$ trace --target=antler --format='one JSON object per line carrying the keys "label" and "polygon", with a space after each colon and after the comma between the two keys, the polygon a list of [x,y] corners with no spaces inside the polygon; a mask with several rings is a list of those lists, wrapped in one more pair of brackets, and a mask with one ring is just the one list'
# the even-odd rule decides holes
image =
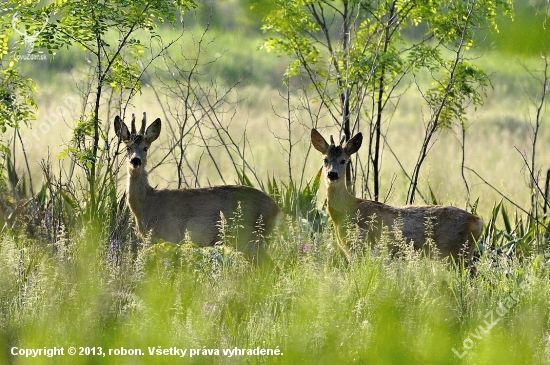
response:
{"label": "antler", "polygon": [[344,134],[341,138],[340,142],[340,146],[342,146],[345,141],[346,137]]}
{"label": "antler", "polygon": [[18,12],[17,12],[13,15],[12,20],[12,28],[23,37],[27,37],[27,34],[22,33],[18,30],[16,25],[16,21],[18,18]]}
{"label": "antler", "polygon": [[331,134],[330,137],[330,142],[333,147],[335,145],[333,136]]}
{"label": "antler", "polygon": [[135,119],[135,115],[136,114],[132,113],[131,126],[131,135],[136,135]]}
{"label": "antler", "polygon": [[143,116],[142,123],[139,135],[144,135],[145,131],[146,121],[146,114],[147,113],[143,112]]}
{"label": "antler", "polygon": [[49,20],[49,17],[46,13],[45,18],[45,20],[42,27],[39,31],[36,31],[34,32],[32,37],[35,38],[37,38],[40,33],[44,30]]}

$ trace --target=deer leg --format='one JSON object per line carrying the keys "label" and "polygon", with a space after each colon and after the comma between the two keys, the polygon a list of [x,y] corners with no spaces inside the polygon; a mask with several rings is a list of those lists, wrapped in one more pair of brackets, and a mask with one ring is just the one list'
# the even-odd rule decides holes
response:
{"label": "deer leg", "polygon": [[339,226],[334,225],[337,241],[338,247],[339,245],[340,250],[344,255],[348,262],[352,262],[352,257],[348,247],[346,245],[344,241],[343,236],[345,236],[345,230],[342,228],[337,227]]}

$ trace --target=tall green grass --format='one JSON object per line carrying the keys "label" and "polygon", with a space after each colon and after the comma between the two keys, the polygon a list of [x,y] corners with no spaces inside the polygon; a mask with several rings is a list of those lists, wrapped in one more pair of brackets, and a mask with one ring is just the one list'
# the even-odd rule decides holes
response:
{"label": "tall green grass", "polygon": [[[0,241],[0,364],[409,364],[549,364],[550,338],[548,327],[550,293],[547,257],[540,255],[527,260],[510,259],[506,255],[486,254],[477,263],[476,277],[409,249],[398,258],[391,258],[382,246],[366,251],[352,264],[345,264],[334,247],[334,236],[331,227],[315,234],[290,220],[271,238],[269,251],[275,261],[273,267],[254,267],[240,254],[224,246],[202,249],[186,244],[179,245],[138,243],[136,251],[131,250],[132,243],[119,240],[99,241],[89,239],[103,234],[82,229],[49,246],[20,235],[3,235]],[[10,355],[14,346],[21,348],[64,347],[65,356],[28,358]],[[280,355],[223,355],[223,349],[279,349]],[[149,348],[168,349],[172,347],[188,349],[187,357],[149,355]],[[101,349],[107,356],[67,355],[69,346]],[[141,349],[143,356],[113,355],[122,351]],[[208,350],[218,349],[221,355],[201,355]],[[189,349],[199,350],[200,355],[189,357]]]}

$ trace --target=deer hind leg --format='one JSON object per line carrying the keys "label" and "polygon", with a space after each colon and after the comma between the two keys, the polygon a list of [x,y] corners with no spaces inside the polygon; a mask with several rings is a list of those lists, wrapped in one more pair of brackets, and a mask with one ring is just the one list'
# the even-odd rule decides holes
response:
{"label": "deer hind leg", "polygon": [[239,233],[238,244],[239,251],[243,252],[248,259],[255,265],[263,265],[272,261],[267,251],[265,237],[259,235],[254,232],[246,232],[243,230]]}

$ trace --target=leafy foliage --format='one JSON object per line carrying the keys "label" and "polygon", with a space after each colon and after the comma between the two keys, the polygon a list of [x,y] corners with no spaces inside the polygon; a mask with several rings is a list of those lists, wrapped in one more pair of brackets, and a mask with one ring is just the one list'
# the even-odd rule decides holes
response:
{"label": "leafy foliage", "polygon": [[300,189],[294,181],[288,184],[278,182],[274,177],[268,181],[267,190],[270,195],[275,199],[285,214],[291,217],[295,217],[300,220],[303,219],[313,231],[320,231],[328,219],[327,215],[317,207],[317,198],[320,186],[322,170],[320,170],[311,181],[307,182],[305,186]]}
{"label": "leafy foliage", "polygon": [[[8,29],[17,18],[26,23],[25,34],[33,34],[33,45],[45,48],[52,55],[66,47],[77,46],[89,53],[93,72],[89,82],[88,93],[82,98],[90,103],[86,104],[82,113],[83,117],[76,123],[72,145],[67,148],[63,155],[72,157],[83,169],[87,178],[89,190],[89,217],[94,218],[98,213],[98,191],[97,182],[111,176],[108,172],[100,173],[99,163],[110,171],[113,167],[113,161],[104,161],[99,149],[100,139],[105,139],[100,120],[100,110],[106,89],[128,92],[127,101],[140,90],[140,82],[142,71],[138,65],[144,54],[144,46],[137,32],[145,31],[151,41],[155,39],[160,40],[155,31],[159,24],[168,23],[174,26],[183,12],[195,6],[193,0],[163,1],[137,1],[115,0],[89,3],[78,1],[53,2],[47,5],[36,8],[34,3],[6,2],[0,25],[1,30],[8,30],[2,40],[2,55],[6,54],[5,46],[13,32]],[[15,69],[17,57],[20,50],[20,46],[10,53],[9,67],[3,71],[4,78],[0,88],[0,103],[1,129],[5,131],[5,124],[15,126],[21,121],[28,121],[31,116],[31,108],[35,106],[31,94],[34,90],[33,80],[23,80]],[[30,42],[27,35],[21,44]]]}
{"label": "leafy foliage", "polygon": [[[550,218],[544,218],[540,222],[533,216],[529,215],[523,218],[516,214],[512,222],[504,204],[501,201],[493,207],[492,214],[485,227],[483,242],[480,243],[480,249],[481,253],[485,253],[489,250],[495,250],[500,253],[512,257],[516,255],[520,257],[528,257],[534,252],[539,252],[545,250],[550,237],[550,233],[548,229],[550,222]],[[500,215],[504,227],[500,228],[497,223]]]}
{"label": "leafy foliage", "polygon": [[33,94],[36,90],[36,85],[32,79],[22,77],[17,69],[15,65],[15,61],[11,61],[6,69],[2,68],[3,62],[0,66],[1,76],[0,91],[0,131],[5,134],[7,127],[18,128],[23,123],[27,123],[35,119],[35,113],[37,109]]}
{"label": "leafy foliage", "polygon": [[470,105],[482,105],[483,91],[489,84],[486,74],[467,60],[463,53],[475,45],[475,31],[488,27],[496,27],[497,11],[509,12],[511,8],[511,0],[454,1],[411,1],[381,0],[366,2],[353,0],[317,1],[274,0],[272,4],[273,9],[265,16],[263,30],[273,35],[266,40],[264,47],[267,51],[290,55],[294,57],[287,70],[287,77],[300,76],[310,81],[307,89],[311,89],[348,139],[358,130],[369,126],[371,138],[368,154],[372,168],[366,168],[367,176],[362,176],[364,181],[373,180],[373,196],[378,201],[380,185],[382,121],[394,112],[399,99],[398,92],[411,85],[410,76],[431,111],[426,121],[426,143],[422,146],[417,164],[411,177],[410,202],[414,200],[417,178],[432,136],[439,129],[458,122],[464,125],[466,108]]}

